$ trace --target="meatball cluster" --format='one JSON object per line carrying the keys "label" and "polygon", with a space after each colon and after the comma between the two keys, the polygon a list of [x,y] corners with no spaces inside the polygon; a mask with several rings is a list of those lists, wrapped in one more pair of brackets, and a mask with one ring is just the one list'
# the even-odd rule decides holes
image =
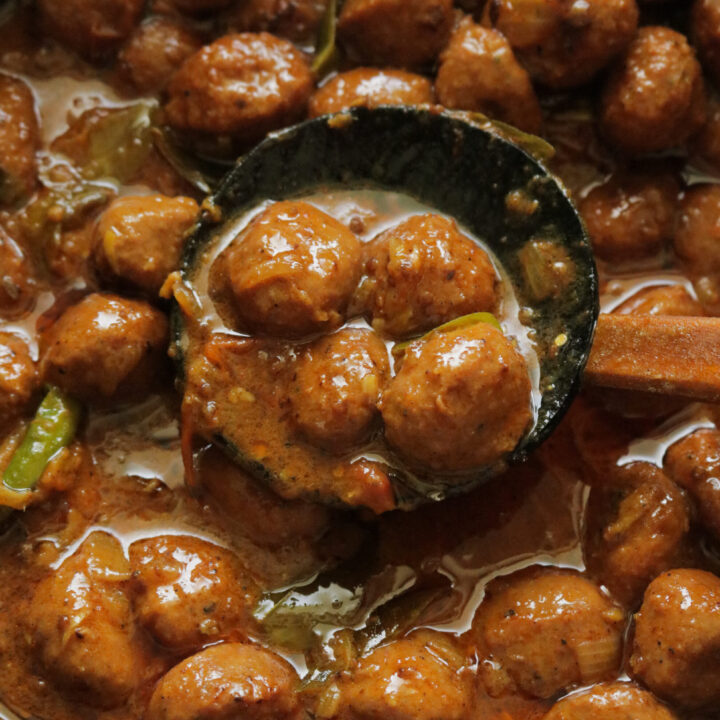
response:
{"label": "meatball cluster", "polygon": [[[363,245],[350,229],[310,203],[284,200],[266,208],[221,252],[211,267],[211,282],[224,313],[239,331],[292,340],[322,335],[298,346],[290,390],[290,421],[298,437],[327,452],[340,454],[370,442],[384,426],[384,439],[408,464],[437,471],[471,470],[498,462],[514,449],[532,422],[531,389],[526,362],[513,343],[497,328],[481,322],[450,330],[421,335],[462,315],[495,310],[499,303],[498,275],[487,254],[449,219],[433,214],[411,216]],[[410,337],[415,339],[392,375],[387,344]],[[373,329],[338,326],[362,314]]]}

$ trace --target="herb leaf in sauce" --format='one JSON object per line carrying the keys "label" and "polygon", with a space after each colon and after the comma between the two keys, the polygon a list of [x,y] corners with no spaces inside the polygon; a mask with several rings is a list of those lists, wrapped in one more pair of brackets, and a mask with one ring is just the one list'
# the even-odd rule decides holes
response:
{"label": "herb leaf in sauce", "polygon": [[321,77],[329,72],[334,65],[337,56],[336,41],[336,26],[337,0],[328,0],[326,8],[320,26],[316,46],[316,51],[312,63],[312,70],[319,77]]}

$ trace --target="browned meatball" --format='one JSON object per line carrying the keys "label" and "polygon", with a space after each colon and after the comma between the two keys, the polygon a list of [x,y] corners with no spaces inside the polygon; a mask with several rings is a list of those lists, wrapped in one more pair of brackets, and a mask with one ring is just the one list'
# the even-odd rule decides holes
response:
{"label": "browned meatball", "polygon": [[691,35],[705,68],[716,82],[720,82],[720,4],[715,0],[695,0],[692,7],[691,20]]}
{"label": "browned meatball", "polygon": [[94,257],[96,266],[104,277],[120,280],[129,285],[146,291],[155,296],[169,273],[178,268],[184,236],[195,221],[198,211],[198,205],[193,199],[185,197],[172,198],[161,195],[123,196],[113,201],[101,215],[95,231]]}
{"label": "browned meatball", "polygon": [[720,101],[711,95],[707,110],[707,121],[700,131],[692,138],[691,147],[691,163],[699,168],[707,170],[715,174],[720,173]]}
{"label": "browned meatball", "polygon": [[566,0],[492,0],[485,5],[484,22],[495,26],[509,41],[521,63],[528,69],[533,79],[553,88],[567,88],[583,84],[593,77],[627,46],[635,34],[638,18],[638,11],[635,0],[586,0],[582,2],[570,2]]}
{"label": "browned meatball", "polygon": [[538,698],[550,698],[558,692],[576,684],[588,684],[615,676],[620,666],[626,615],[590,581],[571,571],[532,568],[494,581],[487,587],[485,597],[474,619],[471,634],[482,659],[479,669],[488,692],[495,696],[505,691],[519,691]]}
{"label": "browned meatball", "polygon": [[130,34],[139,21],[145,4],[144,0],[37,0],[40,17],[46,32],[70,48],[91,59],[98,59],[116,50],[119,46]]}
{"label": "browned meatball", "polygon": [[161,382],[168,329],[166,316],[145,302],[124,299],[114,295],[92,294],[64,312],[43,337],[43,352],[41,360],[41,375],[44,379],[89,402],[100,402],[110,399],[122,400],[142,394]]}
{"label": "browned meatball", "polygon": [[683,285],[675,284],[676,285],[653,286],[642,289],[620,305],[614,312],[621,314],[653,315],[664,316],[700,316],[704,314],[702,306],[688,291]]}
{"label": "browned meatball", "polygon": [[139,668],[143,662],[143,655],[133,636],[134,632],[131,608],[124,588],[130,576],[130,569],[120,544],[107,533],[95,532],[57,569],[53,571],[38,585],[24,621],[30,641],[47,676],[63,690],[74,693],[86,703],[108,708],[122,704],[136,687],[140,675]]}
{"label": "browned meatball", "polygon": [[423,76],[401,70],[365,68],[357,68],[352,70],[336,75],[315,92],[309,103],[309,113],[311,117],[334,113],[350,108],[360,106],[373,108],[385,105],[416,105],[433,102],[434,98],[432,86],[429,80]]}
{"label": "browned meatball", "polygon": [[39,133],[32,92],[24,82],[19,79],[0,73],[0,205],[11,204],[28,197],[36,186],[36,169],[35,154],[39,141]]}
{"label": "browned meatball", "polygon": [[408,336],[431,328],[462,315],[478,311],[492,311],[497,304],[497,275],[486,253],[470,239],[461,233],[454,221],[432,214],[414,216],[377,236],[364,247],[364,274],[354,303],[366,313],[377,331],[397,337]]}
{"label": "browned meatball", "polygon": [[561,700],[544,716],[543,720],[677,720],[675,714],[657,700],[652,694],[629,683],[618,682],[597,685],[589,690],[574,694]]}
{"label": "browned meatball", "polygon": [[191,650],[221,639],[245,639],[253,624],[251,612],[255,599],[255,584],[245,573],[232,553],[208,542],[189,536],[162,536],[134,543],[130,548],[129,555],[136,593],[134,605],[139,621],[160,644],[175,650]]}
{"label": "browned meatball", "polygon": [[280,336],[297,337],[321,330],[332,329],[340,325],[359,276],[361,247],[358,238],[341,223],[315,207],[300,201],[285,201],[275,203],[265,210],[232,243],[223,256],[236,312],[242,325],[251,330]]}
{"label": "browned meatball", "polygon": [[28,347],[25,342],[15,335],[5,332],[0,332],[0,424],[7,419],[13,417],[26,408],[37,386],[37,375],[35,366]]}
{"label": "browned meatball", "polygon": [[529,132],[536,133],[541,129],[542,117],[539,103],[526,70],[518,63],[508,42],[500,32],[482,27],[466,17],[456,29],[441,56],[435,86],[439,102],[448,108],[481,112]]}
{"label": "browned meatball", "polygon": [[615,597],[631,608],[639,604],[646,586],[661,572],[683,564],[686,538],[689,527],[689,507],[681,490],[656,466],[642,462],[626,466],[617,470],[618,488],[599,487],[593,488],[587,505],[584,553],[589,571],[612,592]]}
{"label": "browned meatball", "polygon": [[629,154],[640,154],[660,151],[681,145],[701,128],[706,118],[706,101],[701,69],[694,52],[683,35],[665,27],[652,26],[642,28],[624,56],[609,76],[602,94],[600,124],[606,138],[621,150]]}
{"label": "browned meatball", "polygon": [[525,360],[501,331],[486,323],[477,323],[471,326],[448,332],[437,332],[428,339],[415,342],[407,350],[399,372],[387,386],[380,404],[387,442],[410,461],[438,470],[465,470],[495,463],[515,448],[532,421],[529,377]]}
{"label": "browned meatball", "polygon": [[201,44],[197,35],[184,24],[168,17],[153,17],[136,29],[121,50],[118,57],[118,68],[122,77],[141,93],[156,93],[164,90],[179,67],[184,61],[200,48]]}
{"label": "browned meatball", "polygon": [[329,0],[246,0],[237,4],[230,13],[229,24],[234,30],[256,32],[266,31],[298,43],[306,43],[314,41],[322,18]]}
{"label": "browned meatball", "polygon": [[[30,266],[25,254],[4,229],[0,225],[0,317],[11,318],[18,316],[30,308],[34,298],[34,283]],[[0,124],[2,115],[0,110]]]}
{"label": "browned meatball", "polygon": [[356,667],[339,681],[339,709],[334,716],[340,720],[454,720],[469,720],[473,715],[473,696],[470,676],[461,670],[466,661],[451,637],[435,631],[422,630],[379,647],[360,659]]}
{"label": "browned meatball", "polygon": [[720,433],[716,429],[701,429],[685,437],[671,446],[664,459],[664,467],[669,476],[682,487],[686,489],[695,502],[700,519],[704,526],[720,539]]}
{"label": "browned meatball", "polygon": [[416,68],[432,63],[446,44],[451,32],[453,20],[453,9],[452,0],[345,0],[337,24],[338,38],[344,49],[352,59],[366,64]]}
{"label": "browned meatball", "polygon": [[386,345],[371,331],[356,329],[345,329],[334,334],[320,338],[304,348],[297,365],[291,398],[294,421],[300,433],[314,444],[332,452],[342,452],[367,440],[379,415],[377,407],[381,392],[390,373]]}
{"label": "browned meatball", "polygon": [[624,173],[614,175],[605,183],[594,188],[580,204],[580,210],[587,227],[595,254],[604,260],[618,262],[640,259],[658,253],[674,236],[679,186],[673,175],[667,174]]}
{"label": "browned meatball", "polygon": [[272,652],[249,644],[229,643],[213,646],[184,660],[169,671],[159,682],[155,689],[145,716],[146,720],[196,720],[201,717],[210,720],[300,720],[300,706],[295,690],[298,679],[291,666]]}
{"label": "browned meatball", "polygon": [[642,606],[635,617],[635,633],[630,665],[633,676],[645,685],[659,697],[687,708],[716,708],[720,701],[720,579],[713,574],[699,570],[681,569],[666,572],[651,583],[645,594]]}
{"label": "browned meatball", "polygon": [[290,43],[267,33],[242,33],[225,36],[206,46],[185,61],[173,78],[168,88],[169,100],[165,107],[168,121],[176,130],[230,136],[242,144],[251,144],[261,139],[266,133],[301,119],[313,88],[313,78],[308,64],[301,52]]}
{"label": "browned meatball", "polygon": [[699,299],[705,309],[713,314],[720,312],[720,186],[713,184],[703,184],[694,186],[687,190],[681,203],[679,221],[674,242],[675,251],[692,280]]}

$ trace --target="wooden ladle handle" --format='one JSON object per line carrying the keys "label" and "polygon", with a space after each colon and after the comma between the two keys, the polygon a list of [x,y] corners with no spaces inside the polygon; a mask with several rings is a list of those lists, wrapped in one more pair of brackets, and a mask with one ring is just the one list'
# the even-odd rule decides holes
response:
{"label": "wooden ladle handle", "polygon": [[598,386],[651,392],[713,402],[720,402],[720,318],[624,315],[604,314],[599,317],[591,352],[585,374],[585,382]]}

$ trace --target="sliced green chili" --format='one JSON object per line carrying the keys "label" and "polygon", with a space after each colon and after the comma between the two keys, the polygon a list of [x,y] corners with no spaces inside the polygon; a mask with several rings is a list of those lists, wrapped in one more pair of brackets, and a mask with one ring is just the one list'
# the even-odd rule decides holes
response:
{"label": "sliced green chili", "polygon": [[51,459],[72,441],[75,435],[81,412],[80,404],[55,387],[51,387],[38,407],[36,414],[29,426],[23,439],[15,451],[2,476],[4,485],[11,490],[24,491],[33,489]]}

